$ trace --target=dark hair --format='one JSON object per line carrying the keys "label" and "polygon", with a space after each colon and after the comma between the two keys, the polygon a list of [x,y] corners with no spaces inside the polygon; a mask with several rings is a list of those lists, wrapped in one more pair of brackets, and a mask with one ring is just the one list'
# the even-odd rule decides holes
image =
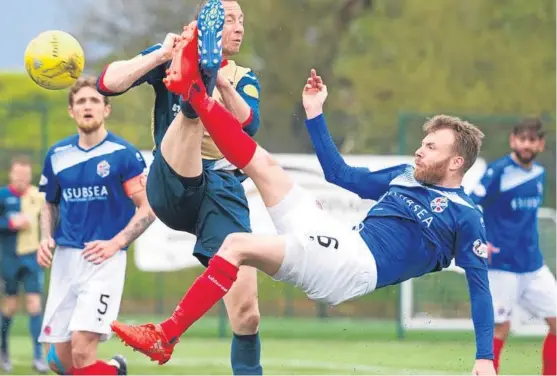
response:
{"label": "dark hair", "polygon": [[542,138],[544,137],[545,133],[543,129],[543,125],[542,121],[538,118],[526,118],[516,125],[513,129],[513,134],[516,135],[527,133],[531,134],[532,133],[536,134],[537,137]]}

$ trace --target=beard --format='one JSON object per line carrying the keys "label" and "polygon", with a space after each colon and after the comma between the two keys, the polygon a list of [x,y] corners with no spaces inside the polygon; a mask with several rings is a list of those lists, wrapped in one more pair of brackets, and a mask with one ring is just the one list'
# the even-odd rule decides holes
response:
{"label": "beard", "polygon": [[516,149],[512,149],[516,157],[521,164],[529,165],[536,157],[537,153],[531,150],[529,150],[525,153],[521,152]]}
{"label": "beard", "polygon": [[92,121],[90,122],[82,122],[77,124],[78,129],[83,133],[86,134],[90,134],[95,132],[102,126],[103,122],[101,121]]}
{"label": "beard", "polygon": [[416,166],[414,173],[414,177],[418,182],[429,185],[437,185],[445,178],[448,166],[450,162],[450,158],[446,159],[420,168]]}

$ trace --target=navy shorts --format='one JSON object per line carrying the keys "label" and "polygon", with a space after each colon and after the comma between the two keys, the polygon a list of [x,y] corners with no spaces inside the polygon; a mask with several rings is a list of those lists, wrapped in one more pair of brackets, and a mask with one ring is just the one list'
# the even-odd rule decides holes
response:
{"label": "navy shorts", "polygon": [[185,186],[168,165],[158,151],[150,167],[147,182],[147,194],[150,205],[159,219],[169,227],[175,230],[188,232],[195,235],[197,239],[194,250],[194,254],[205,267],[209,260],[219,249],[227,235],[238,232],[251,232],[248,203],[243,186],[238,178],[230,171],[204,169],[201,184],[197,186]]}
{"label": "navy shorts", "polygon": [[34,253],[23,255],[7,255],[4,253],[2,257],[0,269],[2,278],[4,283],[4,292],[6,296],[13,296],[18,294],[20,284],[22,284],[25,292],[41,294],[43,289],[44,274],[42,269],[37,262],[36,253]]}

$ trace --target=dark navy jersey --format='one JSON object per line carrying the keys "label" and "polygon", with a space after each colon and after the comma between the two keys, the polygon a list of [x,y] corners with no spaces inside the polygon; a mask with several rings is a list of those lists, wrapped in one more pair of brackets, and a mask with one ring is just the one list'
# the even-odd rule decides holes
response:
{"label": "dark navy jersey", "polygon": [[[166,74],[166,69],[170,66],[170,61],[153,69],[134,83],[132,88],[146,83],[153,87],[155,94],[155,101],[152,114],[152,133],[156,152],[168,128],[176,116],[181,111],[180,104],[180,96],[169,92],[162,81]],[[220,70],[229,80],[239,94],[251,108],[251,115],[244,125],[244,129],[250,136],[254,136],[259,127],[259,102],[260,88],[258,80],[254,73],[249,69],[236,65],[234,61],[226,60]],[[219,169],[236,169],[227,163],[209,135],[205,133],[202,143],[202,155],[206,168]],[[104,95],[111,96],[123,94],[108,91],[102,82],[104,74],[99,77],[97,84],[98,90]],[[147,55],[161,48],[162,44],[156,44],[142,51],[140,55]],[[220,94],[215,88],[213,96],[216,100],[220,100]]]}
{"label": "dark navy jersey", "polygon": [[539,269],[543,264],[543,258],[539,245],[538,222],[538,209],[542,202],[545,171],[543,167],[536,163],[529,169],[524,169],[508,155],[489,164],[483,177],[471,195],[472,199],[482,208],[487,230],[487,240],[497,249],[490,257],[489,268],[519,273],[530,272]]}
{"label": "dark navy jersey", "polygon": [[146,166],[141,154],[137,149],[118,136],[109,133],[101,143],[90,149],[84,150],[78,144],[79,137],[77,135],[66,138],[51,147],[46,156],[40,183],[40,190],[46,194],[46,201],[59,205],[60,219],[54,234],[56,245],[82,249],[85,243],[96,240],[109,240],[125,228],[135,213],[135,205],[126,192],[123,184],[144,173]]}

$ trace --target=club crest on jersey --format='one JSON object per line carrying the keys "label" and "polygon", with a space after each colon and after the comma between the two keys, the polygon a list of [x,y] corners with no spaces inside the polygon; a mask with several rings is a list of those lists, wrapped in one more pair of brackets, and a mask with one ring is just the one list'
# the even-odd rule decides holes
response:
{"label": "club crest on jersey", "polygon": [[97,166],[97,174],[102,178],[104,178],[108,176],[110,172],[110,165],[106,160],[102,160]]}
{"label": "club crest on jersey", "polygon": [[431,210],[435,213],[441,213],[447,208],[448,204],[448,199],[449,198],[440,196],[436,198],[431,201],[430,206]]}
{"label": "club crest on jersey", "polygon": [[487,244],[485,244],[479,239],[478,239],[474,241],[472,249],[473,251],[478,257],[483,258],[488,258],[488,248]]}

